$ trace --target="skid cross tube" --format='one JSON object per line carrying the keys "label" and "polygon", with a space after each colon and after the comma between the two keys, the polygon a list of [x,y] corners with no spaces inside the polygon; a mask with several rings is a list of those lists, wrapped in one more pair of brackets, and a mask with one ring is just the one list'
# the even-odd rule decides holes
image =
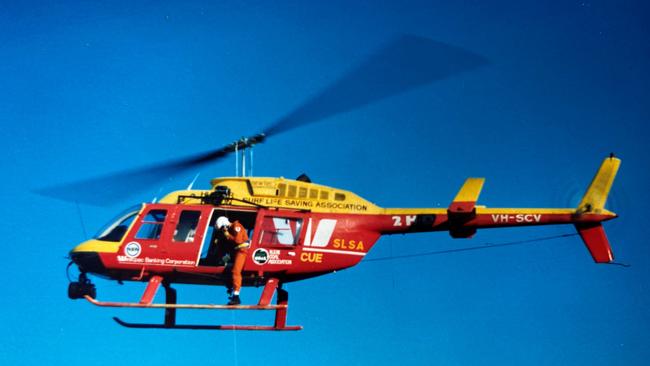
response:
{"label": "skid cross tube", "polygon": [[[126,322],[116,317],[112,318],[120,325],[129,328],[152,329],[182,329],[205,330],[255,330],[278,331],[290,331],[301,330],[303,326],[287,326],[286,321],[288,306],[288,292],[282,288],[278,279],[270,278],[266,282],[259,301],[257,305],[229,305],[207,304],[177,304],[177,292],[168,283],[158,276],[154,276],[150,280],[140,302],[136,303],[128,302],[109,302],[99,301],[87,295],[84,298],[95,306],[106,307],[143,308],[165,309],[164,324],[146,324]],[[273,326],[243,325],[190,325],[176,324],[176,309],[230,310],[276,310]],[[158,287],[162,283],[165,290],[165,303],[160,305],[152,302]],[[276,290],[276,305],[270,303]]]}
{"label": "skid cross tube", "polygon": [[264,306],[256,305],[231,305],[209,304],[147,304],[124,302],[113,302],[99,301],[87,295],[86,294],[85,299],[94,305],[102,307],[113,307],[136,308],[170,309],[190,309],[221,310],[275,310],[288,307],[285,305],[268,305]]}

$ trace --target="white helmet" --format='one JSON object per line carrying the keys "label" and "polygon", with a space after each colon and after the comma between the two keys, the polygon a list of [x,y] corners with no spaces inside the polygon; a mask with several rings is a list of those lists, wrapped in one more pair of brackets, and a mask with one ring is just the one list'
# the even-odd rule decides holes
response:
{"label": "white helmet", "polygon": [[216,222],[216,225],[219,230],[220,229],[231,224],[228,218],[224,216],[219,216]]}

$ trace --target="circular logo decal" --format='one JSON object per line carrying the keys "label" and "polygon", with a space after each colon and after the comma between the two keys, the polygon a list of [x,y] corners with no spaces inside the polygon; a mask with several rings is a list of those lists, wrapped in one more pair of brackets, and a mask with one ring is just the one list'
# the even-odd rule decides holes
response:
{"label": "circular logo decal", "polygon": [[269,253],[266,249],[258,248],[260,249],[256,249],[254,253],[252,258],[255,263],[259,265],[262,265],[268,262],[269,258]]}
{"label": "circular logo decal", "polygon": [[127,257],[134,258],[139,256],[141,252],[141,247],[139,243],[135,242],[129,242],[125,247],[124,252]]}

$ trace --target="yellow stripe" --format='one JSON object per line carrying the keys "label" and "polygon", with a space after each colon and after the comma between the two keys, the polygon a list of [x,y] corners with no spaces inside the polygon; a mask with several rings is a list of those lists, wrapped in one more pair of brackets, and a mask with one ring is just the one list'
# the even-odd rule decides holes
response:
{"label": "yellow stripe", "polygon": [[477,208],[477,214],[516,214],[520,213],[531,214],[571,214],[575,213],[575,210],[570,208]]}
{"label": "yellow stripe", "polygon": [[[575,209],[567,208],[488,208],[484,206],[476,206],[476,210],[477,214],[516,214],[520,213],[533,214],[571,214],[575,213]],[[425,208],[395,208],[393,209],[386,209],[383,214],[390,215],[418,215],[416,214],[424,215],[428,214],[441,215],[447,214],[447,208],[441,209],[437,208],[433,209]]]}
{"label": "yellow stripe", "polygon": [[92,252],[115,253],[118,251],[121,244],[120,242],[113,242],[103,241],[92,239],[82,243],[74,248],[71,252]]}
{"label": "yellow stripe", "polygon": [[447,214],[447,208],[388,208],[390,209],[385,209],[380,213],[387,215],[417,215],[419,214],[424,215],[429,214],[440,215]]}

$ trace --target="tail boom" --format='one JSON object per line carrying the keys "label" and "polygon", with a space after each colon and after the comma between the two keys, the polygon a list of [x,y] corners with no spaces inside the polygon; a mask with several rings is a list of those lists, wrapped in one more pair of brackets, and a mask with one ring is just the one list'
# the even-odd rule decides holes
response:
{"label": "tail boom", "polygon": [[466,223],[469,225],[474,225],[480,228],[508,227],[519,226],[545,225],[562,224],[590,223],[606,221],[615,218],[615,214],[608,212],[602,212],[598,214],[576,214],[575,209],[555,208],[498,208],[494,209],[478,209],[477,214],[475,219]]}
{"label": "tail boom", "polygon": [[497,228],[523,226],[570,224],[583,224],[598,223],[615,218],[615,214],[608,212],[603,212],[599,214],[577,214],[575,209],[565,208],[487,208],[478,206],[466,215],[451,214],[445,209],[386,209],[384,215],[378,215],[378,219],[372,221],[377,224],[373,229],[383,234],[400,234],[416,232],[443,231],[453,230],[454,228],[466,230],[471,229]]}
{"label": "tail boom", "polygon": [[523,226],[569,224],[574,225],[595,262],[600,263],[608,263],[613,261],[613,255],[601,222],[618,217],[615,213],[608,211],[604,206],[621,161],[611,155],[604,160],[577,208],[489,208],[476,204],[484,182],[484,178],[468,178],[448,208],[424,209],[385,209],[383,216],[387,219],[376,221],[381,224],[376,229],[379,233],[388,234],[433,231],[448,231],[453,238],[468,238],[473,236],[478,229]]}

